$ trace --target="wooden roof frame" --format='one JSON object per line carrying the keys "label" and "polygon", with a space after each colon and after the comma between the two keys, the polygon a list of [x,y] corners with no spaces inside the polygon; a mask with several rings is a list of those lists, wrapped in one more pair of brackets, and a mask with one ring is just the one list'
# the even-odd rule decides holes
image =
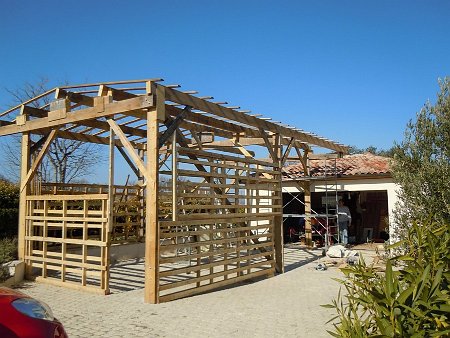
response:
{"label": "wooden roof frame", "polygon": [[[145,269],[145,302],[159,303],[158,271],[159,267],[159,245],[158,190],[161,155],[168,155],[172,146],[172,161],[177,155],[177,143],[182,148],[199,172],[206,172],[203,162],[198,162],[196,153],[205,153],[214,160],[231,158],[220,153],[235,153],[240,155],[232,157],[234,161],[250,161],[258,165],[272,167],[273,173],[262,172],[263,180],[274,182],[280,188],[274,192],[276,199],[281,200],[281,170],[291,151],[295,150],[300,161],[305,165],[312,146],[318,146],[342,154],[348,152],[348,147],[314,134],[239,110],[235,107],[227,107],[224,102],[212,102],[213,97],[196,97],[194,92],[184,92],[177,89],[178,85],[161,85],[162,79],[146,79],[141,80],[95,83],[55,88],[10,109],[0,114],[0,136],[22,133],[21,158],[21,183],[19,217],[19,259],[25,259],[25,228],[27,196],[30,192],[30,183],[53,140],[59,138],[109,145],[108,222],[110,229],[113,221],[114,149],[117,148],[138,178],[140,186],[154,193],[145,193],[145,266],[150,268]],[[280,204],[274,214],[274,268],[279,272],[283,272],[283,252],[282,209]],[[260,161],[253,158],[255,154],[247,146],[263,146],[270,155],[272,161]],[[30,135],[41,135],[40,139],[33,143]],[[205,133],[212,136],[207,140],[201,140]],[[172,182],[176,182],[176,170],[173,170]],[[218,195],[223,195],[223,191],[217,191]]]}
{"label": "wooden roof frame", "polygon": [[[165,116],[159,116],[159,121],[166,121],[166,116],[177,117],[186,105],[193,109],[182,119],[181,128],[195,132],[210,132],[225,139],[238,138],[241,143],[267,146],[267,136],[277,134],[281,136],[283,144],[309,150],[313,146],[325,148],[338,153],[347,153],[348,147],[320,136],[274,122],[243,111],[210,101],[211,97],[202,98],[176,89],[178,85],[165,86],[159,83],[162,79],[137,80],[97,83],[58,87],[48,91],[34,98],[0,113],[0,136],[26,132],[37,134],[46,135],[54,128],[59,128],[58,137],[108,145],[110,126],[104,119],[116,115],[117,123],[126,135],[144,139],[146,135],[145,128],[129,125],[131,116],[137,119],[145,119],[145,111],[156,108],[156,95],[164,96]],[[38,108],[36,103],[44,97],[54,101]],[[145,142],[135,142],[134,147],[139,148],[145,147]]]}

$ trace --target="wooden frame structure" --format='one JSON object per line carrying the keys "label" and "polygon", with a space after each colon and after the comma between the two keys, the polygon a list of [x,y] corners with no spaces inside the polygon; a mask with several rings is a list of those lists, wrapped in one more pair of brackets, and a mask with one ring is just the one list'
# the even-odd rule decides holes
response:
{"label": "wooden frame structure", "polygon": [[[145,242],[145,302],[157,303],[191,295],[258,276],[270,276],[283,270],[281,168],[293,150],[304,163],[313,145],[341,153],[347,151],[347,147],[316,135],[227,106],[225,102],[213,102],[211,97],[197,97],[195,92],[181,92],[178,85],[161,85],[162,78],[88,84],[55,88],[0,114],[0,136],[22,133],[22,153],[19,233],[19,255],[26,263],[28,275],[38,273],[40,281],[104,293],[109,293],[110,250],[112,243],[132,240]],[[39,189],[31,189],[36,172],[50,145],[57,138],[101,144],[109,147],[109,178],[107,186],[42,184]],[[116,186],[114,180],[115,149],[123,156],[136,176],[138,184],[134,186]],[[263,149],[269,158],[256,160],[253,150],[257,147]],[[46,96],[50,102],[37,108],[35,103]],[[262,206],[262,200],[271,202]]]}

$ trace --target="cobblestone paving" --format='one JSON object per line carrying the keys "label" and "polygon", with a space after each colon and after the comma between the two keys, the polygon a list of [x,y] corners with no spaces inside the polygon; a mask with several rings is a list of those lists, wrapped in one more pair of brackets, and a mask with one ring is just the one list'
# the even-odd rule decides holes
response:
{"label": "cobblestone paving", "polygon": [[49,304],[53,310],[56,317],[63,323],[70,337],[233,337],[328,337],[325,323],[333,314],[333,310],[322,308],[321,304],[329,303],[337,294],[340,285],[331,278],[343,276],[335,267],[322,272],[314,269],[320,258],[321,250],[311,251],[293,247],[285,249],[286,273],[275,277],[222,290],[158,305],[144,304],[142,284],[126,282],[134,288],[116,288],[114,294],[102,296],[44,284],[28,282],[21,286],[22,291]]}

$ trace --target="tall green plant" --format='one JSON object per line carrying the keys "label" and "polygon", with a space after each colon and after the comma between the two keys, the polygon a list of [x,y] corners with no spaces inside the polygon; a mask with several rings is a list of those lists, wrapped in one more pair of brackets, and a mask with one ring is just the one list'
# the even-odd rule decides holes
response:
{"label": "tall green plant", "polygon": [[17,185],[4,180],[0,180],[0,238],[5,237],[12,237],[17,236],[18,222],[19,192],[19,188]]}
{"label": "tall green plant", "polygon": [[410,121],[407,126],[404,139],[402,143],[394,147],[394,160],[392,164],[392,171],[394,179],[400,186],[399,196],[400,202],[396,210],[396,219],[397,233],[401,239],[407,227],[414,221],[420,221],[432,214],[435,221],[442,222],[450,222],[450,77],[440,81],[440,88],[435,105],[427,102],[418,114],[415,121]]}
{"label": "tall green plant", "polygon": [[343,285],[344,294],[340,292],[337,299],[326,307],[336,308],[337,316],[333,318],[335,331],[328,331],[333,337],[446,337],[450,335],[450,223],[438,225],[432,221],[428,221],[420,225],[416,222],[407,231],[405,238],[389,248],[394,248],[399,246],[407,248],[403,255],[389,259],[384,273],[380,272],[371,265],[367,265],[362,259],[356,266],[342,269],[347,278],[338,281]]}

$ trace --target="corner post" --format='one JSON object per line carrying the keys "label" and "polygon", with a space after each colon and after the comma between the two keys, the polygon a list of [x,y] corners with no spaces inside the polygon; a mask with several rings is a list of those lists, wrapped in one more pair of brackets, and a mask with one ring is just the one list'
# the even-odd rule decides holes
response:
{"label": "corner post", "polygon": [[[30,191],[30,187],[27,183],[20,193],[19,213],[18,232],[18,258],[23,261],[25,261],[26,251],[26,239],[25,241],[27,223],[26,219],[27,211],[27,196]],[[20,187],[25,182],[27,175],[31,165],[30,148],[30,133],[23,133],[21,140],[21,166]],[[28,265],[27,263],[27,272],[29,272]]]}
{"label": "corner post", "polygon": [[165,88],[150,82],[147,85],[147,94],[153,94],[156,109],[147,110],[147,133],[146,166],[148,177],[146,181],[146,192],[145,196],[146,202],[145,262],[145,289],[144,302],[155,304],[159,303],[159,251],[160,247],[159,238],[159,230],[158,201],[159,189],[158,185],[159,159],[159,141],[158,136],[159,126],[159,122],[165,120]]}

